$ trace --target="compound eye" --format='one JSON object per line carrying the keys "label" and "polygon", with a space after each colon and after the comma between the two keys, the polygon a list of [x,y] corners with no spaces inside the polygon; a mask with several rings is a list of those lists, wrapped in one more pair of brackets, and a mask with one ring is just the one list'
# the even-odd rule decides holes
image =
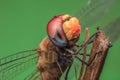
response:
{"label": "compound eye", "polygon": [[47,26],[47,30],[48,36],[52,43],[58,47],[69,47],[70,45],[70,41],[72,43],[76,43],[76,42],[78,39],[81,31],[81,27],[79,23],[79,20],[77,18],[67,15],[58,15],[60,16],[55,16],[54,18],[50,20]]}
{"label": "compound eye", "polygon": [[55,17],[51,20],[50,20],[47,26],[47,30],[48,36],[51,41],[55,46],[59,47],[63,48],[61,47],[66,47],[68,44],[68,42],[65,34],[62,26],[63,24],[62,23],[62,19],[61,15]]}

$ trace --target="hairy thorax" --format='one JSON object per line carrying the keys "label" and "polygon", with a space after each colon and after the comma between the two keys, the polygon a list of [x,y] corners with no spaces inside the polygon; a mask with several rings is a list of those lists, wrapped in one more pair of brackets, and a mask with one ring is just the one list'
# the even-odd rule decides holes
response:
{"label": "hairy thorax", "polygon": [[[63,64],[61,64],[58,60],[58,52],[60,52],[59,48],[58,48],[52,44],[48,37],[44,39],[40,44],[38,49],[38,53],[40,57],[39,56],[38,65],[38,70],[40,71],[41,79],[42,80],[59,80],[59,79],[62,74],[63,71],[64,73],[64,70],[68,67],[66,66]],[[63,65],[65,66],[63,67],[62,68]]]}

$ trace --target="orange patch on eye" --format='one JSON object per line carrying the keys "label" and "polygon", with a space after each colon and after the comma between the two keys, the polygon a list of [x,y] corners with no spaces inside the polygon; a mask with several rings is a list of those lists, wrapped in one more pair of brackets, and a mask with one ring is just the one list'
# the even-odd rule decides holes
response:
{"label": "orange patch on eye", "polygon": [[73,17],[71,18],[70,19],[70,20],[65,21],[63,24],[63,29],[65,33],[68,40],[70,40],[70,39],[79,37],[80,31],[81,31],[81,27],[77,18]]}
{"label": "orange patch on eye", "polygon": [[70,19],[70,20],[72,24],[77,25],[79,25],[79,22],[77,18],[73,17]]}
{"label": "orange patch on eye", "polygon": [[63,21],[68,18],[71,17],[67,14],[66,14],[62,16]]}

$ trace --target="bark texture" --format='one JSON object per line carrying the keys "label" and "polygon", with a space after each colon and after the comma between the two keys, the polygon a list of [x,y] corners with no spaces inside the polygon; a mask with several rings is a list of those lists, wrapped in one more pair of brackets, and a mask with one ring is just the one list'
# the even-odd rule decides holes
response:
{"label": "bark texture", "polygon": [[106,57],[111,44],[110,43],[109,39],[107,37],[102,30],[98,30],[98,34],[97,32],[94,38],[93,45],[91,50],[90,57],[88,61],[88,66],[86,68],[85,75],[84,73],[83,80],[99,80],[100,75],[102,71]]}

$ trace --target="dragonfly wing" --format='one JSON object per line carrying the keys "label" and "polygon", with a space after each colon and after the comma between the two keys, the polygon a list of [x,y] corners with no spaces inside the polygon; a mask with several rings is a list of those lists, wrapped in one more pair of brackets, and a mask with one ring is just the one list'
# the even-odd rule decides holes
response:
{"label": "dragonfly wing", "polygon": [[84,27],[89,27],[93,25],[94,24],[95,24],[103,18],[104,18],[107,13],[108,13],[110,8],[115,1],[116,0],[88,0],[88,2],[86,6],[81,10],[80,11],[80,12],[76,14],[76,17],[79,18],[80,22],[83,28]]}
{"label": "dragonfly wing", "polygon": [[6,57],[0,59],[0,80],[11,80],[16,76],[21,73],[22,73],[28,69],[29,67],[30,69],[30,65],[32,68],[32,65],[36,65],[37,63],[37,59],[38,57],[36,53],[36,49],[32,50],[29,50],[16,53],[12,55],[10,55]]}
{"label": "dragonfly wing", "polygon": [[40,80],[40,73],[36,70],[35,69],[32,73],[27,76],[24,80]]}
{"label": "dragonfly wing", "polygon": [[120,17],[118,17],[118,18],[114,20],[110,23],[104,27],[105,34],[106,33],[109,37],[111,42],[114,42],[119,38],[120,34]]}

